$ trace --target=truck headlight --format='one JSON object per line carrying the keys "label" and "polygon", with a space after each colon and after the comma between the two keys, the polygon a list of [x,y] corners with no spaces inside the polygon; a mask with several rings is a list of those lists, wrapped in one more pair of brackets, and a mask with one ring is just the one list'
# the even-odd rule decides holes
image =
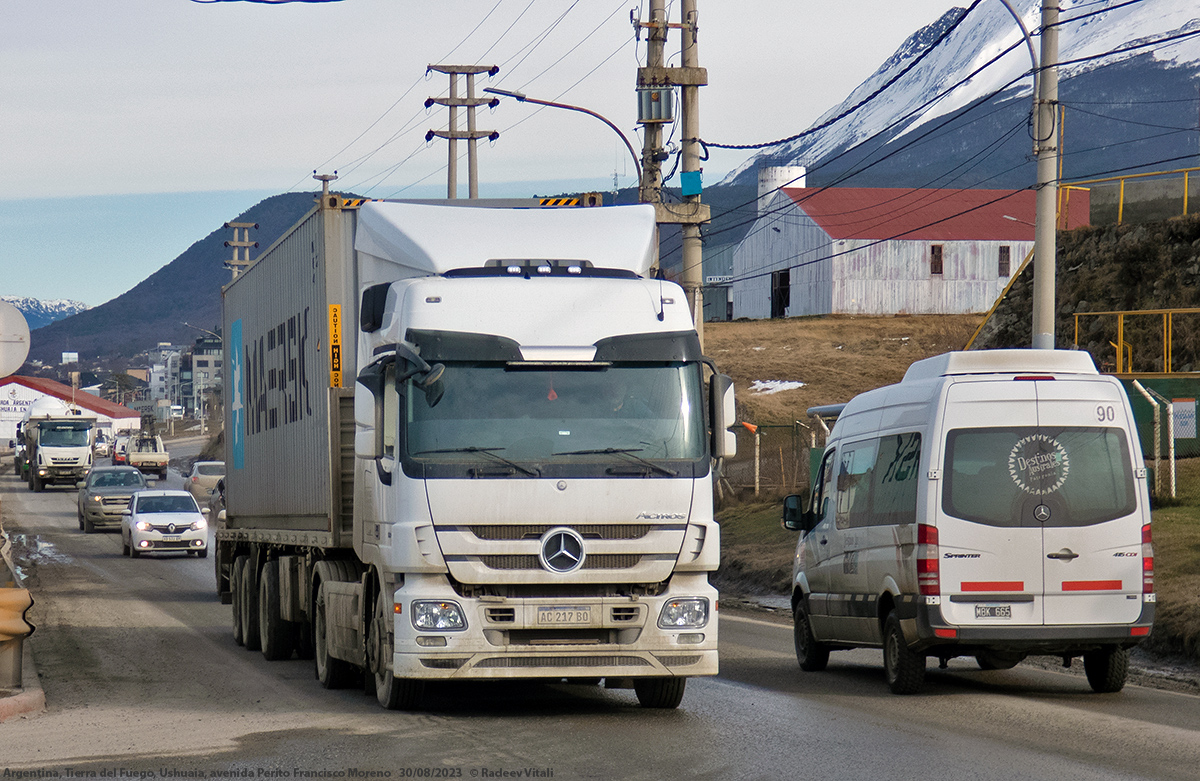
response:
{"label": "truck headlight", "polygon": [[699,628],[705,626],[708,620],[708,598],[682,598],[668,601],[662,608],[658,621],[658,627],[665,629]]}
{"label": "truck headlight", "polygon": [[412,605],[412,625],[419,630],[432,630],[447,631],[462,630],[466,628],[466,620],[460,607],[456,602],[433,601],[414,601]]}

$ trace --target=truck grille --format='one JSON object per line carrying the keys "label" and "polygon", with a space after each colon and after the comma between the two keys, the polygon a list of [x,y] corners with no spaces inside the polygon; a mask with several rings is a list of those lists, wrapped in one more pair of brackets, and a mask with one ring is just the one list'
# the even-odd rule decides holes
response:
{"label": "truck grille", "polygon": [[614,655],[586,656],[581,657],[565,656],[513,657],[484,659],[475,666],[479,668],[550,668],[573,667],[642,667],[651,665],[649,661],[636,656]]}
{"label": "truck grille", "polygon": [[[537,555],[514,555],[486,555],[478,557],[479,562],[491,570],[541,570]],[[635,567],[640,563],[642,556],[635,554],[596,554],[585,557],[582,570],[614,570],[629,569]]]}

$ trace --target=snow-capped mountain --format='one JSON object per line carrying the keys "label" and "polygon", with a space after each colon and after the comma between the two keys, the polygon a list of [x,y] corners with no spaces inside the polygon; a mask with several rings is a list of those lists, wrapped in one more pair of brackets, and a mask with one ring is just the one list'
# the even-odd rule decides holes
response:
{"label": "snow-capped mountain", "polygon": [[53,322],[76,314],[90,308],[87,304],[76,301],[59,299],[55,300],[42,300],[26,297],[0,296],[0,300],[6,301],[17,309],[24,315],[31,331]]}
{"label": "snow-capped mountain", "polygon": [[[1032,147],[1027,126],[1033,86],[1030,52],[1015,20],[999,0],[985,0],[968,9],[953,8],[934,23],[915,33],[867,80],[814,124],[812,132],[761,154],[809,167],[809,184],[831,184],[871,161],[868,174],[846,183],[861,186],[946,186],[969,187],[1024,186],[1033,178],[1022,166]],[[1194,0],[1062,0],[1059,25],[1060,99],[1066,109],[1064,153],[1067,157],[1066,179],[1103,175],[1124,165],[1154,167],[1163,157],[1180,157],[1197,153],[1197,75],[1200,71],[1200,8]],[[1041,0],[1014,0],[1040,59]],[[722,183],[752,184],[757,155],[730,173]],[[1159,164],[1158,169],[1196,165],[1194,160]],[[929,177],[945,172],[939,181]]]}

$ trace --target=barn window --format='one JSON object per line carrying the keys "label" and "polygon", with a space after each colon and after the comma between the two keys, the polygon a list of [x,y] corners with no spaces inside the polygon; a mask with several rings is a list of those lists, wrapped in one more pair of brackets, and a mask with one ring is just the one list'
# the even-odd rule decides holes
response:
{"label": "barn window", "polygon": [[943,275],[943,245],[931,245],[930,268],[931,275]]}
{"label": "barn window", "polygon": [[1011,271],[1011,250],[1010,246],[999,246],[998,271],[998,276],[1002,278],[1010,277]]}

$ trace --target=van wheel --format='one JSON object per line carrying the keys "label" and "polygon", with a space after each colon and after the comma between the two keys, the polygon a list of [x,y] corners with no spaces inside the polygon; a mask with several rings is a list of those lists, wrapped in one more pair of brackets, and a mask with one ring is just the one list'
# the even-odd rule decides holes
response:
{"label": "van wheel", "polygon": [[898,617],[893,610],[888,616],[884,626],[884,663],[886,680],[892,692],[896,694],[910,694],[918,692],[923,684],[926,666],[926,660],[924,655],[912,652],[907,646]]}
{"label": "van wheel", "polygon": [[830,647],[817,641],[813,635],[807,611],[805,599],[801,598],[794,611],[794,637],[795,651],[800,668],[805,671],[821,671],[826,669],[830,652]]}
{"label": "van wheel", "polygon": [[1129,657],[1129,650],[1114,646],[1109,646],[1083,655],[1086,677],[1093,690],[1098,693],[1113,693],[1121,691],[1125,684],[1127,677]]}
{"label": "van wheel", "polygon": [[666,709],[673,709],[679,706],[684,694],[687,678],[683,677],[662,677],[658,678],[640,678],[634,679],[634,690],[640,705],[645,708]]}
{"label": "van wheel", "polygon": [[1008,652],[989,650],[984,650],[974,656],[978,665],[983,670],[1004,670],[1011,669],[1025,659],[1025,654],[1017,652]]}

